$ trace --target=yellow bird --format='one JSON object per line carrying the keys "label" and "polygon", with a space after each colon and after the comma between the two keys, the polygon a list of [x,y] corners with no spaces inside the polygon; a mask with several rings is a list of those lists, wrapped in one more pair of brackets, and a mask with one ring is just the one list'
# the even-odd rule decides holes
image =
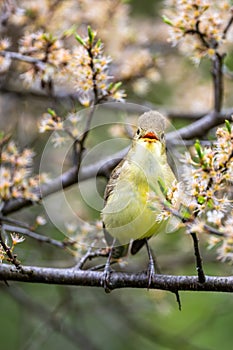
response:
{"label": "yellow bird", "polygon": [[103,224],[106,240],[109,246],[113,248],[110,254],[109,263],[112,256],[116,258],[127,254],[129,243],[133,241],[131,248],[131,253],[134,254],[146,243],[150,260],[149,284],[151,279],[151,275],[154,267],[153,260],[147,241],[151,236],[159,233],[162,229],[163,224],[156,219],[159,212],[159,204],[158,211],[151,209],[150,194],[153,190],[158,198],[164,201],[165,195],[164,186],[166,190],[171,187],[175,177],[167,161],[166,148],[164,135],[165,123],[165,118],[159,113],[155,111],[149,111],[140,116],[138,122],[138,128],[132,142],[131,147],[124,158],[112,172],[104,194],[105,205],[102,211]]}

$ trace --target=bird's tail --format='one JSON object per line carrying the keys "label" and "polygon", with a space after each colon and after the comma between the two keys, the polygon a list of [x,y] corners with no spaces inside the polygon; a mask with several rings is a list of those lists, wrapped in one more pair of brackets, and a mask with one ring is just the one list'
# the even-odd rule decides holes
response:
{"label": "bird's tail", "polygon": [[148,238],[145,238],[141,239],[135,240],[132,242],[131,249],[131,254],[134,255],[145,245],[147,240],[148,240]]}

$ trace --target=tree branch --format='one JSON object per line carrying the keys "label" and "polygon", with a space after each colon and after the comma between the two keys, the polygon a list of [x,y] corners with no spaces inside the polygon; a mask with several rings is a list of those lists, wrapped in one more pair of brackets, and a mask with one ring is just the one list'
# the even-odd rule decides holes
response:
{"label": "tree branch", "polygon": [[[119,152],[118,152],[113,155],[91,165],[81,167],[78,178],[77,177],[77,166],[73,167],[61,175],[47,183],[42,185],[38,191],[40,190],[40,197],[44,198],[51,194],[55,193],[76,183],[98,176],[103,176],[117,165],[127,152],[127,148]],[[20,209],[34,204],[30,201],[25,199],[16,199],[5,203],[5,207],[1,210],[3,215],[7,215]]]}
{"label": "tree branch", "polygon": [[[74,143],[76,160],[77,167],[76,170],[76,177],[78,177],[81,165],[83,153],[85,150],[85,142],[88,136],[90,129],[91,124],[94,114],[96,107],[96,103],[98,102],[95,102],[97,97],[96,97],[97,92],[96,87],[93,89],[95,97],[94,105],[91,108],[87,117],[86,123],[85,127],[84,132],[81,137],[81,139],[79,139]],[[79,151],[77,152],[76,148],[77,146],[79,147]]]}
{"label": "tree branch", "polygon": [[0,51],[0,56],[21,61],[32,64],[34,64],[41,69],[43,69],[47,66],[46,65],[42,60],[29,56],[25,55],[23,55],[17,52],[5,51]]}
{"label": "tree branch", "polygon": [[214,111],[219,114],[222,108],[223,98],[223,70],[222,70],[224,54],[220,55],[219,53],[216,53],[213,58],[212,61],[212,70],[214,90]]}
{"label": "tree branch", "polygon": [[193,240],[194,250],[196,261],[196,268],[198,275],[198,279],[200,283],[204,283],[205,281],[205,275],[202,264],[202,258],[200,253],[198,241],[198,237],[197,237],[196,233],[192,232],[190,232],[190,234]]}
{"label": "tree branch", "polygon": [[[127,148],[95,163],[81,168],[77,180],[77,166],[73,167],[60,176],[41,186],[40,190],[42,198],[66,188],[76,183],[98,176],[104,176],[112,170],[127,153],[128,148]],[[224,122],[225,119],[231,119],[233,111],[229,110],[226,114],[224,113],[217,114],[213,112],[208,114],[192,123],[176,131],[168,133],[166,136],[167,143],[173,144],[177,139],[177,135],[184,139],[190,139],[200,137],[207,133],[212,128]],[[32,202],[24,199],[15,199],[7,202],[2,210],[2,215],[7,215],[33,204]]]}
{"label": "tree branch", "polygon": [[172,142],[173,139],[176,139],[177,135],[184,139],[191,139],[201,137],[208,133],[210,129],[219,125],[222,123],[224,123],[225,119],[231,119],[231,118],[233,111],[229,110],[227,113],[221,113],[211,112],[200,119],[199,119],[192,123],[174,132],[170,132],[166,137],[167,142],[173,143]]}
{"label": "tree branch", "polygon": [[185,30],[184,35],[190,34],[193,35],[197,35],[199,37],[200,41],[203,45],[204,47],[209,48],[210,46],[209,42],[206,39],[206,34],[200,31],[200,27],[199,29],[200,24],[200,20],[197,20],[195,27],[195,29],[191,29]]}
{"label": "tree branch", "polygon": [[31,238],[37,240],[38,242],[47,243],[62,249],[69,247],[70,247],[75,244],[75,242],[70,240],[60,241],[57,240],[44,235],[25,228],[20,227],[11,225],[3,224],[3,227],[6,231],[15,232]]}
{"label": "tree branch", "polygon": [[2,247],[5,253],[8,258],[7,260],[14,264],[17,270],[21,269],[21,264],[19,260],[18,260],[16,255],[13,253],[11,249],[6,243],[2,236],[2,230],[4,233],[4,229],[2,225],[0,227],[0,244]]}
{"label": "tree branch", "polygon": [[[0,279],[6,281],[15,281],[33,283],[55,284],[64,285],[70,285],[96,287],[102,287],[103,283],[104,273],[102,272],[77,270],[72,268],[66,268],[62,269],[56,268],[49,268],[30,266],[23,266],[19,271],[11,265],[5,264],[0,264]],[[202,284],[198,282],[198,277],[193,276],[156,275],[151,282],[150,289],[159,289],[173,292],[176,291],[201,291],[224,292],[228,293],[233,292],[233,276],[223,277],[210,277],[206,276],[206,282]],[[109,288],[112,290],[122,288],[134,288],[147,289],[148,285],[148,278],[147,273],[133,274],[118,272],[114,272],[110,274],[109,283]]]}
{"label": "tree branch", "polygon": [[[228,32],[230,28],[233,23],[233,16],[232,14],[223,32],[222,38],[225,39]],[[231,8],[231,12],[233,13],[233,11]]]}

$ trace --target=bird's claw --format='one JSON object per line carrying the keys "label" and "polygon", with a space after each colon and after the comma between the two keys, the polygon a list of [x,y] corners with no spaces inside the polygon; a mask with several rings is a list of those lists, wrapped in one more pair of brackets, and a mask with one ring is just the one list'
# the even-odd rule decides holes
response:
{"label": "bird's claw", "polygon": [[109,265],[108,267],[106,264],[103,274],[103,287],[106,293],[110,293],[111,292],[110,283],[110,277],[112,270]]}
{"label": "bird's claw", "polygon": [[156,271],[155,273],[155,268],[154,264],[153,264],[149,262],[147,271],[148,279],[148,284],[147,288],[149,291],[154,275],[155,277]]}

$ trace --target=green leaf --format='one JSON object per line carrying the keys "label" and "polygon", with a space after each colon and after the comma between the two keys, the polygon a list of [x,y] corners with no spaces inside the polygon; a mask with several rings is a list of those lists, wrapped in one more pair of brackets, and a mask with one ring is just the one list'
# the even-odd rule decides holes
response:
{"label": "green leaf", "polygon": [[200,204],[204,204],[205,202],[205,197],[201,196],[199,196],[198,199],[198,203]]}
{"label": "green leaf", "polygon": [[85,47],[86,45],[85,41],[76,33],[75,34],[75,38],[81,45]]}
{"label": "green leaf", "polygon": [[77,27],[76,25],[72,25],[72,26],[63,32],[63,37],[69,37],[74,34],[75,34],[75,32],[77,28]]}
{"label": "green leaf", "polygon": [[56,112],[53,110],[49,108],[47,110],[49,114],[53,117],[55,117],[56,116]]}
{"label": "green leaf", "polygon": [[108,86],[108,91],[112,93],[116,92],[122,85],[122,82],[119,82],[115,83],[111,82]]}
{"label": "green leaf", "polygon": [[207,204],[208,208],[213,209],[214,207],[214,203],[213,199],[209,199],[207,202]]}
{"label": "green leaf", "polygon": [[168,191],[166,186],[165,183],[162,178],[159,177],[158,179],[158,183],[161,190],[161,191],[166,198],[167,194]]}
{"label": "green leaf", "polygon": [[227,120],[225,120],[225,122],[226,128],[229,133],[230,135],[231,133],[231,125],[229,121]]}
{"label": "green leaf", "polygon": [[95,36],[95,34],[91,27],[89,25],[88,28],[88,35],[90,44],[92,44],[94,40]]}
{"label": "green leaf", "polygon": [[49,43],[53,44],[57,39],[56,37],[52,37],[54,36],[50,33],[43,33],[42,38]]}
{"label": "green leaf", "polygon": [[182,209],[181,213],[184,220],[186,220],[190,219],[191,215],[187,208],[184,208],[184,212]]}
{"label": "green leaf", "polygon": [[204,155],[203,152],[202,147],[199,140],[196,140],[195,144],[194,144],[196,152],[197,152],[199,158],[202,160]]}
{"label": "green leaf", "polygon": [[115,91],[119,89],[122,85],[122,82],[118,82],[114,84],[114,89]]}
{"label": "green leaf", "polygon": [[97,44],[96,42],[96,47],[100,48],[98,47],[100,47],[102,43],[101,39],[98,39]]}
{"label": "green leaf", "polygon": [[115,83],[111,82],[108,87],[108,91],[109,91],[113,88],[114,84]]}
{"label": "green leaf", "polygon": [[173,26],[173,24],[171,20],[165,15],[163,15],[162,18],[163,22],[171,26]]}

